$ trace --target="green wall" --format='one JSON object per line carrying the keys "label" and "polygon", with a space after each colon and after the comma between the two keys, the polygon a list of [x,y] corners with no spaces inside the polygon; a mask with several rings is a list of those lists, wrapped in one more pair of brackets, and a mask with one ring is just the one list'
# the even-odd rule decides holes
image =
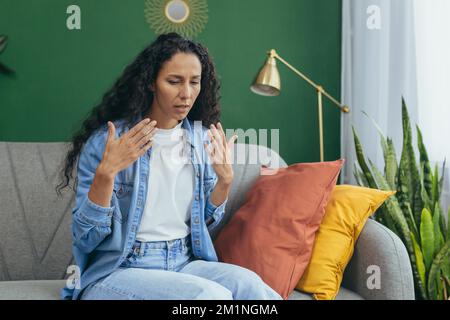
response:
{"label": "green wall", "polygon": [[[113,83],[127,64],[156,36],[146,23],[143,14],[144,0],[125,1],[121,0],[0,0],[0,34],[7,34],[10,39],[7,50],[0,56],[1,61],[16,71],[15,79],[0,75],[0,141],[67,141],[93,106],[99,102],[103,94]],[[283,65],[278,63],[282,81],[282,93],[277,97],[264,97],[256,95],[249,90],[251,82],[264,61],[266,52],[273,47],[286,60],[324,87],[335,97],[340,98],[341,0],[282,0],[278,1],[258,0],[208,0],[209,20],[204,30],[196,39],[207,46],[215,61],[222,85],[222,122],[226,128],[280,129],[280,153],[288,163],[319,161],[316,91]],[[340,152],[340,111],[330,103],[324,102],[325,160],[338,159]],[[71,3],[81,6],[82,30],[69,31],[66,27],[66,9]]]}

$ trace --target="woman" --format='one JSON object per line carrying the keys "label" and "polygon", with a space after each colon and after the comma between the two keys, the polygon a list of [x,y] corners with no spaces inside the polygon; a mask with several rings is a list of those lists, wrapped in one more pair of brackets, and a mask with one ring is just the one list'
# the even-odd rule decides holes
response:
{"label": "woman", "polygon": [[68,153],[64,170],[65,183],[64,187],[68,185],[75,160],[79,154],[76,190],[76,203],[73,212],[73,252],[81,277],[72,277],[73,282],[61,290],[62,299],[282,299],[279,295],[262,281],[258,275],[248,269],[218,261],[208,229],[216,225],[222,218],[233,178],[230,154],[237,135],[227,140],[220,122],[219,85],[213,63],[206,48],[175,33],[161,35],[137,56],[84,123],[83,130],[73,139],[73,149]]}

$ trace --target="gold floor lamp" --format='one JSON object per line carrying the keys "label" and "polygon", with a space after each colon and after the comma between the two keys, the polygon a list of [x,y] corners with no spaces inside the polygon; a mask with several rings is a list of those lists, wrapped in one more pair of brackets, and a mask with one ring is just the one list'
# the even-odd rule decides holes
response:
{"label": "gold floor lamp", "polygon": [[273,49],[268,52],[268,57],[264,65],[261,69],[250,88],[254,93],[265,96],[275,96],[279,95],[281,89],[280,76],[276,64],[275,58],[279,60],[316,89],[318,96],[319,135],[320,139],[320,161],[324,162],[323,126],[322,103],[322,97],[323,95],[332,101],[335,105],[339,107],[342,112],[346,113],[350,112],[348,106],[342,104],[325,91],[322,86],[318,85],[299,71],[293,67],[278,55],[274,49]]}

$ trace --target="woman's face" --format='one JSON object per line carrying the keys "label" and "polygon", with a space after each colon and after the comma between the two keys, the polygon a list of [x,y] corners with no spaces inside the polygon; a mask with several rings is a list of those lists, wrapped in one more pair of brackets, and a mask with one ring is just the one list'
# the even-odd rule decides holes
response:
{"label": "woman's face", "polygon": [[154,85],[150,86],[155,96],[154,97],[150,113],[159,123],[164,122],[170,126],[176,124],[187,116],[200,92],[201,88],[201,73],[202,69],[201,64],[198,58],[195,54],[185,53],[176,53],[171,59],[165,62],[160,70]]}

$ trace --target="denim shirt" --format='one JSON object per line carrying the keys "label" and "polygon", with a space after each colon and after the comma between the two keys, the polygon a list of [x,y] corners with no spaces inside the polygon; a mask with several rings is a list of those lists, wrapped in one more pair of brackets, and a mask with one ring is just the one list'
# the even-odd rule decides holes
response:
{"label": "denim shirt", "polygon": [[[65,287],[61,289],[61,299],[79,299],[79,294],[90,284],[108,275],[117,269],[132,250],[145,204],[148,187],[148,178],[151,169],[149,165],[152,147],[131,165],[117,174],[115,178],[111,202],[109,207],[103,207],[92,202],[87,196],[98,165],[102,159],[109,128],[105,125],[93,133],[86,142],[80,154],[77,171],[78,183],[72,222],[72,248],[78,276],[70,276]],[[209,231],[221,221],[228,198],[217,207],[210,200],[210,195],[217,181],[217,176],[211,164],[203,143],[210,143],[206,128],[202,126],[200,121],[192,121],[185,118],[181,126],[185,131],[185,140],[189,157],[192,163],[195,175],[194,198],[192,202],[190,223],[192,250],[195,258],[210,261],[218,261]],[[125,120],[118,120],[113,122],[116,128],[116,139],[130,129],[125,124]],[[143,119],[139,118],[135,123]]]}

